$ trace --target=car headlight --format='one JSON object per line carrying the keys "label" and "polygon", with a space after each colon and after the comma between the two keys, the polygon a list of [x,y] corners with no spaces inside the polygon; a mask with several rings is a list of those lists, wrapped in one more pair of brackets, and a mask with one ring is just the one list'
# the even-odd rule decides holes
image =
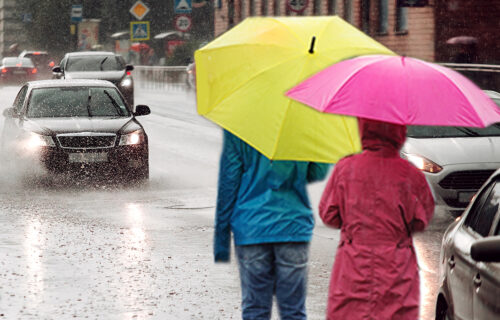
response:
{"label": "car headlight", "polygon": [[119,145],[133,145],[140,144],[144,142],[144,134],[143,130],[136,130],[136,131],[126,134],[121,135]]}
{"label": "car headlight", "polygon": [[132,79],[129,77],[127,77],[123,79],[120,83],[120,87],[130,87],[132,84]]}
{"label": "car headlight", "polygon": [[422,171],[430,173],[437,173],[441,171],[442,167],[428,159],[424,157],[418,155],[412,154],[401,153],[401,157],[407,160],[414,165],[419,169]]}
{"label": "car headlight", "polygon": [[32,132],[31,132],[28,138],[27,143],[27,147],[32,150],[41,147],[55,147],[55,145],[54,141],[51,136],[42,135]]}

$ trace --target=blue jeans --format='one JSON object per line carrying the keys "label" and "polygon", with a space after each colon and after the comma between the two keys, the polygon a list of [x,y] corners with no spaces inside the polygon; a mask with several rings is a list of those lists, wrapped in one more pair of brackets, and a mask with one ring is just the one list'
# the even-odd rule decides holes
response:
{"label": "blue jeans", "polygon": [[307,267],[309,248],[309,243],[300,243],[271,243],[254,245],[236,246],[236,253],[238,258],[242,292],[242,316],[244,320],[270,319],[272,308],[273,294],[275,294],[281,319],[307,319],[305,306],[307,283]]}

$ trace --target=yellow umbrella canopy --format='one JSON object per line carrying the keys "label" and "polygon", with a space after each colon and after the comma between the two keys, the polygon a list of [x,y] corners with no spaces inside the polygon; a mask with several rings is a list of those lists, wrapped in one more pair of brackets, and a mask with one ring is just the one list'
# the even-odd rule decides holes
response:
{"label": "yellow umbrella canopy", "polygon": [[388,49],[337,16],[327,17],[255,17],[247,19],[195,52],[197,92],[197,109],[199,113],[242,139],[269,158],[276,160],[291,160],[325,162],[334,163],[347,154],[358,152],[361,148],[356,118],[329,114],[323,114],[288,98],[284,95],[286,91],[319,71],[339,61],[356,56],[370,54],[395,54]]}

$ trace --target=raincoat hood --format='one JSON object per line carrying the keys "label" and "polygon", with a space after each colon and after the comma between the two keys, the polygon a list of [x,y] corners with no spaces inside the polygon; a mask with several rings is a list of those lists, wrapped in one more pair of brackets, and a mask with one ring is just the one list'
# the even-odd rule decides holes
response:
{"label": "raincoat hood", "polygon": [[406,126],[386,122],[367,119],[363,118],[359,118],[359,128],[362,141],[362,146],[363,150],[379,150],[387,148],[392,149],[395,151],[399,151],[402,147],[406,139],[406,133],[407,131]]}

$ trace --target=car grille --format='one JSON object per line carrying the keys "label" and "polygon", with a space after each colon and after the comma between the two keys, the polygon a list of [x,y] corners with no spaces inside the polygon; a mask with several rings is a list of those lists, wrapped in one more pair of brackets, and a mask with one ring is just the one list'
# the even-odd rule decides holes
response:
{"label": "car grille", "polygon": [[75,135],[68,134],[58,135],[57,138],[62,148],[79,149],[90,149],[109,148],[114,147],[116,139],[116,134],[101,134],[92,133],[88,134],[73,134]]}
{"label": "car grille", "polygon": [[439,183],[440,186],[445,189],[470,190],[478,190],[491,175],[495,170],[472,170],[470,171],[465,171],[453,172],[448,175],[442,180]]}

